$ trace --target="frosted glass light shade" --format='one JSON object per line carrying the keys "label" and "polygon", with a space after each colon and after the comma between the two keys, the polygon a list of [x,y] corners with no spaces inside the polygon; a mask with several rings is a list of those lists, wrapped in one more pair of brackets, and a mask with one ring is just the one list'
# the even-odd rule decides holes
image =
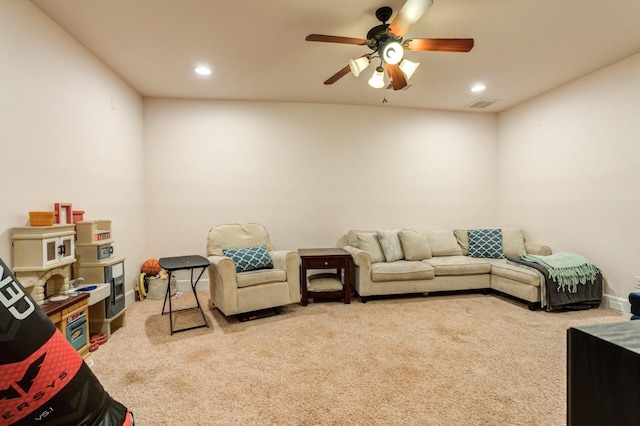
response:
{"label": "frosted glass light shade", "polygon": [[382,57],[385,63],[392,65],[398,64],[402,60],[403,56],[403,49],[402,45],[398,42],[390,42],[384,45],[382,52]]}
{"label": "frosted glass light shade", "polygon": [[352,74],[356,77],[358,77],[362,71],[368,67],[370,62],[369,58],[365,57],[361,57],[356,59],[351,59],[349,60],[349,64]]}
{"label": "frosted glass light shade", "polygon": [[421,64],[419,63],[413,62],[406,59],[403,59],[399,65],[399,67],[404,74],[407,79],[410,79],[419,65]]}
{"label": "frosted glass light shade", "polygon": [[382,67],[378,66],[374,72],[372,76],[368,81],[368,83],[371,87],[376,88],[383,88],[384,86],[384,71]]}

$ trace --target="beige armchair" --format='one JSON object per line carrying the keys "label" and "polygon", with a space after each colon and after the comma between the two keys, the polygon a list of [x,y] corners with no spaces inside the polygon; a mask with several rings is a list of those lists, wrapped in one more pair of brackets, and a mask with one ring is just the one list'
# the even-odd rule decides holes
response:
{"label": "beige armchair", "polygon": [[[207,256],[211,264],[208,268],[211,298],[214,305],[226,316],[261,310],[300,302],[300,257],[296,251],[286,250],[274,251],[267,232],[263,226],[255,223],[245,224],[228,224],[216,226],[209,231],[207,243]],[[248,266],[257,256],[252,255],[254,249],[261,251],[262,257],[270,261],[271,265],[258,264],[259,269],[252,269],[252,265]],[[237,259],[242,255],[248,253],[248,257]],[[236,272],[244,267],[250,270]],[[239,251],[233,249],[253,249]],[[260,246],[266,246],[267,258],[264,252],[266,248]],[[249,262],[241,261],[250,258]],[[231,258],[236,258],[237,264]]]}

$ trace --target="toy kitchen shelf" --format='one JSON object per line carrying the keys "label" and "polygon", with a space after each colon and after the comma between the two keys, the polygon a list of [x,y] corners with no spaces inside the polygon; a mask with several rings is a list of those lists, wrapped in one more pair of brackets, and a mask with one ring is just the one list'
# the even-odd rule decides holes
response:
{"label": "toy kitchen shelf", "polygon": [[95,220],[91,221],[80,221],[75,223],[77,239],[75,243],[77,261],[73,266],[75,276],[84,278],[84,285],[110,283],[110,295],[103,302],[95,304],[89,307],[90,317],[89,325],[91,333],[104,333],[109,337],[114,330],[125,325],[125,308],[124,258],[113,256],[113,240],[111,236],[111,220]]}
{"label": "toy kitchen shelf", "polygon": [[110,257],[113,253],[111,234],[111,220],[97,220],[95,221],[81,221],[76,223],[77,238],[76,241],[76,256],[80,262],[85,260],[92,261],[106,259]]}

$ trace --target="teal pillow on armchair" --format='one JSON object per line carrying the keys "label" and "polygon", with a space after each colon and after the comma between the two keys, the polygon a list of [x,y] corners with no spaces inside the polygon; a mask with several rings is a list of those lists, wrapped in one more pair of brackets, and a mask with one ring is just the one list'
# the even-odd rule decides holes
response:
{"label": "teal pillow on armchair", "polygon": [[260,269],[272,269],[273,267],[272,259],[268,253],[266,245],[257,246],[241,249],[222,249],[223,255],[229,257],[234,263],[236,267],[236,272],[243,272]]}

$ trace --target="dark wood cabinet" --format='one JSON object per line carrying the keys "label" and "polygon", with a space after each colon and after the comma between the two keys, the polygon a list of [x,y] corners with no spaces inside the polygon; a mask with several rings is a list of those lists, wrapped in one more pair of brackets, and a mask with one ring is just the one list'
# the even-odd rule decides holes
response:
{"label": "dark wood cabinet", "polygon": [[620,426],[640,424],[640,321],[627,321],[623,322],[574,327],[567,331],[567,422],[568,426],[613,425]]}
{"label": "dark wood cabinet", "polygon": [[[339,297],[343,298],[345,304],[349,304],[351,295],[351,277],[352,261],[351,256],[348,252],[341,248],[314,248],[310,249],[298,249],[301,260],[301,305],[306,306],[309,299],[328,298],[334,298]],[[313,291],[308,288],[308,271],[315,269],[336,269],[335,280],[340,282],[339,290],[331,291]],[[332,274],[321,274],[327,276]]]}

